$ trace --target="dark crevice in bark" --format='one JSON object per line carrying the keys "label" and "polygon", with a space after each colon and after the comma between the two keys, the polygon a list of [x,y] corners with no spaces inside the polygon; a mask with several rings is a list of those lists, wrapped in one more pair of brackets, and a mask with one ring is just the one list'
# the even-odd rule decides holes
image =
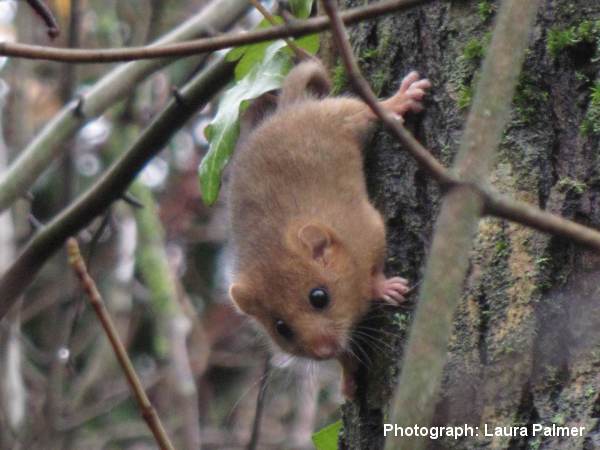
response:
{"label": "dark crevice in bark", "polygon": [[486,337],[489,327],[489,319],[490,309],[486,299],[485,295],[481,295],[478,299],[480,320],[478,330],[478,343],[479,357],[481,364],[486,365],[488,362],[488,357],[487,348]]}
{"label": "dark crevice in bark", "polygon": [[591,415],[591,417],[596,419],[600,419],[600,393],[599,393],[594,403],[593,409]]}
{"label": "dark crevice in bark", "polygon": [[533,441],[532,432],[533,424],[539,423],[539,415],[537,412],[533,399],[533,394],[530,389],[529,385],[526,385],[523,390],[521,401],[516,414],[515,423],[524,426],[528,428],[527,436],[515,436],[511,438],[508,444],[508,450],[526,450]]}

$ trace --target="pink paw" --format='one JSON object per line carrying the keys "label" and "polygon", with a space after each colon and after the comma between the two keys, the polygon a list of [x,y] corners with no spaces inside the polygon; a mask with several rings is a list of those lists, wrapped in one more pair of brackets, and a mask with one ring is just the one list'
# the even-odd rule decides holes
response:
{"label": "pink paw", "polygon": [[426,94],[426,90],[430,88],[432,83],[427,79],[421,79],[417,71],[413,71],[404,77],[397,93],[389,99],[383,102],[384,106],[402,118],[408,111],[419,112],[423,110],[422,100]]}
{"label": "pink paw", "polygon": [[376,281],[374,289],[375,298],[381,299],[387,303],[393,305],[398,305],[406,301],[404,295],[411,290],[406,279],[399,277],[385,278],[383,275]]}

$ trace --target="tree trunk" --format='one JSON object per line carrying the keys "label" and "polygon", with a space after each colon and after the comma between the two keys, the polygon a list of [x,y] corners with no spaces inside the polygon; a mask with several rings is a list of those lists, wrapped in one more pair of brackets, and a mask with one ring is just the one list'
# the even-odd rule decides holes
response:
{"label": "tree trunk", "polygon": [[[437,425],[471,425],[478,428],[479,436],[462,439],[431,440],[432,448],[594,449],[600,447],[600,256],[562,240],[501,220],[486,218],[481,222],[463,298],[456,315],[442,390],[435,416]],[[600,229],[600,4],[597,0],[547,0],[543,1],[513,105],[513,111],[491,179],[496,189],[589,226]],[[498,2],[486,0],[457,0],[449,2],[434,2],[409,12],[358,25],[350,31],[360,66],[381,98],[392,95],[404,75],[414,68],[433,82],[425,113],[407,122],[418,139],[448,166],[457,151],[477,71],[489,39]],[[440,200],[440,190],[385,131],[376,132],[366,158],[370,194],[388,222],[388,272],[408,277],[413,284],[420,281]],[[363,359],[370,368],[361,370],[357,400],[343,407],[344,430],[340,446],[346,449],[383,449],[383,422],[390,422],[388,407],[400,369],[403,348],[412,313],[386,309],[387,314],[374,313],[367,326],[382,331]],[[533,435],[532,424],[584,427],[583,435],[564,438]],[[496,426],[528,426],[527,436],[484,436],[484,425],[491,433]],[[334,86],[338,91],[346,88],[342,69],[334,68]],[[345,7],[355,6],[359,2],[345,1]]]}

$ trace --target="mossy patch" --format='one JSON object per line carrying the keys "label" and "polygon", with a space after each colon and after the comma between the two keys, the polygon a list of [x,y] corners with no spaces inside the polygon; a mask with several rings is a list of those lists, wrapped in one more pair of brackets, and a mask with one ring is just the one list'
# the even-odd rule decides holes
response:
{"label": "mossy patch", "polygon": [[382,92],[382,91],[386,84],[389,78],[389,71],[382,67],[375,71],[370,77],[372,87],[375,94],[379,96]]}
{"label": "mossy patch", "polygon": [[489,20],[493,15],[495,11],[495,7],[490,0],[482,0],[478,2],[477,7],[478,13],[481,19],[485,22]]}
{"label": "mossy patch", "polygon": [[516,123],[526,125],[532,123],[537,114],[546,110],[547,103],[549,99],[549,93],[540,88],[541,81],[533,76],[524,72],[521,75],[516,90],[513,102]]}
{"label": "mossy patch", "polygon": [[548,32],[546,39],[546,44],[548,52],[553,58],[557,58],[562,52],[568,49],[573,48],[581,44],[589,44],[596,45],[596,48],[600,47],[600,20],[593,21],[589,20],[584,20],[578,24],[565,28],[551,28]]}
{"label": "mossy patch", "polygon": [[564,413],[559,413],[552,417],[551,422],[559,426],[563,426],[564,425],[566,421]]}
{"label": "mossy patch", "polygon": [[596,391],[594,387],[595,386],[588,386],[586,390],[585,389],[585,394],[584,394],[587,399],[591,399],[591,398],[595,397]]}
{"label": "mossy patch", "polygon": [[486,33],[478,38],[473,38],[467,41],[458,59],[458,65],[455,76],[457,85],[456,98],[457,105],[459,109],[464,110],[468,108],[472,102],[474,93],[474,88],[478,78],[479,68],[491,40],[491,33]]}
{"label": "mossy patch", "polygon": [[359,56],[360,61],[369,61],[378,57],[380,53],[378,48],[368,48],[370,49],[363,50]]}
{"label": "mossy patch", "polygon": [[440,156],[441,162],[445,165],[449,166],[450,165],[452,161],[454,156],[454,152],[452,146],[448,144],[444,144],[440,150]]}
{"label": "mossy patch", "polygon": [[393,26],[389,23],[384,20],[378,25],[378,39],[377,50],[380,55],[384,55],[388,54],[390,50],[394,45],[396,35],[395,35]]}
{"label": "mossy patch", "polygon": [[504,258],[508,255],[510,250],[510,246],[509,242],[503,239],[500,239],[496,242],[495,247],[495,256],[498,258]]}
{"label": "mossy patch", "polygon": [[471,84],[461,84],[459,87],[457,101],[457,105],[460,110],[465,110],[471,105],[473,97],[474,89]]}
{"label": "mossy patch", "polygon": [[393,318],[393,322],[396,326],[398,330],[398,331],[405,332],[407,331],[410,323],[410,319],[408,314],[404,313],[394,313]]}
{"label": "mossy patch", "polygon": [[600,80],[597,80],[590,90],[589,105],[585,116],[580,126],[580,132],[584,135],[600,135]]}
{"label": "mossy patch", "polygon": [[558,190],[564,193],[573,192],[580,195],[584,193],[587,189],[587,185],[583,182],[574,179],[569,177],[563,177],[558,181],[557,186]]}
{"label": "mossy patch", "polygon": [[342,92],[347,88],[349,82],[346,70],[342,63],[338,62],[334,67],[332,71],[332,95],[338,95]]}
{"label": "mossy patch", "polygon": [[474,61],[479,62],[485,55],[485,51],[489,43],[489,38],[487,34],[483,39],[474,38],[469,40],[464,47],[462,56],[465,60],[470,61]]}

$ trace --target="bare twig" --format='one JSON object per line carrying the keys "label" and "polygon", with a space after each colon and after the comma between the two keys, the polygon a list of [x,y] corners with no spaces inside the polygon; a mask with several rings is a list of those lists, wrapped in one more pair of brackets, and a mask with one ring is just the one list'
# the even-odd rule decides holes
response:
{"label": "bare twig", "polygon": [[[57,425],[58,431],[69,431],[78,428],[78,427],[112,411],[120,404],[129,399],[131,395],[129,387],[126,382],[117,384],[110,378],[110,392],[103,395],[103,397],[95,403],[89,406],[80,408],[79,405],[73,405],[78,408],[77,412],[73,412],[61,418]],[[149,376],[146,376],[143,382],[144,389],[149,389],[163,381],[166,377],[166,374],[155,373]]]}
{"label": "bare twig", "polygon": [[100,223],[97,228],[93,233],[91,238],[89,242],[88,249],[86,257],[88,269],[90,272],[92,265],[93,261],[100,241],[107,229],[111,221],[112,217],[111,209],[109,207],[104,214]]}
{"label": "bare twig", "polygon": [[364,101],[392,132],[426,171],[434,178],[443,184],[452,185],[457,182],[429,151],[422,146],[400,123],[394,116],[383,108],[367,82],[361,74],[353,55],[352,49],[342,20],[333,1],[323,1],[324,6],[331,20],[331,25],[334,39],[339,50],[345,67],[351,81],[357,92]]}
{"label": "bare twig", "polygon": [[131,206],[137,209],[139,209],[144,208],[144,204],[142,203],[132,194],[128,192],[124,192],[121,197],[122,200]]}
{"label": "bare twig", "polygon": [[[122,49],[73,49],[55,48],[6,42],[0,43],[0,55],[34,59],[39,59],[75,63],[102,63],[156,58],[189,56],[241,45],[272,40],[287,37],[297,37],[325,30],[329,27],[329,20],[324,15],[315,18],[246,33],[239,33],[194,40],[177,44],[169,44],[156,46],[133,47]],[[404,10],[432,0],[387,0],[367,6],[352,9],[344,13],[342,17],[345,23],[352,24],[392,12]]]}
{"label": "bare twig", "polygon": [[32,230],[37,231],[43,227],[43,223],[38,219],[37,219],[33,213],[29,213],[27,216],[27,220]]}
{"label": "bare twig", "polygon": [[30,6],[41,18],[44,22],[48,29],[47,32],[48,36],[52,39],[56,38],[60,34],[60,30],[57,22],[52,12],[48,6],[41,0],[26,0]]}
{"label": "bare twig", "polygon": [[146,393],[137,375],[125,348],[120,340],[116,329],[104,305],[103,301],[94,281],[89,275],[75,238],[70,238],[67,242],[67,249],[70,263],[74,270],[96,313],[109,340],[117,358],[122,368],[140,409],[141,415],[147,423],[156,441],[162,450],[170,450],[174,449],[159,418]]}
{"label": "bare twig", "polygon": [[185,448],[199,449],[202,443],[200,433],[199,406],[194,374],[190,365],[190,357],[187,344],[187,338],[192,326],[192,321],[186,315],[179,300],[183,291],[178,288],[175,268],[170,264],[166,249],[165,232],[159,217],[158,205],[150,189],[139,182],[133,182],[131,190],[142,202],[146,208],[134,210],[138,234],[139,244],[136,253],[136,265],[149,291],[150,302],[156,317],[155,350],[157,356],[166,356],[169,361],[170,374],[169,379],[184,422],[183,431]]}
{"label": "bare twig", "polygon": [[[272,26],[276,26],[279,25],[274,17],[269,10],[265,8],[259,0],[249,0],[251,4],[255,7]],[[292,40],[288,38],[284,38],[286,45],[293,51],[295,55],[298,60],[303,60],[310,59],[311,55],[301,48]]]}
{"label": "bare twig", "polygon": [[[22,366],[23,356],[23,347],[20,343],[24,336],[21,332],[21,300],[15,304],[0,328],[0,416],[5,417],[5,423],[0,419],[0,426],[7,433],[0,433],[0,447],[8,446],[11,433],[7,431],[17,432],[23,424],[23,420],[26,416],[26,401],[27,391],[25,385]],[[16,239],[15,227],[10,213],[0,213],[0,271],[4,271],[10,264],[16,253],[15,245]],[[8,155],[7,148],[0,139],[0,168],[3,168]],[[4,115],[0,105],[0,118]]]}
{"label": "bare twig", "polygon": [[[72,199],[74,192],[74,158],[73,154],[74,148],[73,141],[65,141],[63,152],[64,156],[60,164],[60,175],[62,180],[59,200],[59,204],[61,208],[67,205]],[[69,11],[69,22],[67,30],[67,42],[69,48],[78,48],[80,44],[81,0],[70,0]],[[61,68],[60,87],[60,99],[63,104],[67,104],[76,92],[78,67],[74,65],[64,65]]]}
{"label": "bare twig", "polygon": [[520,224],[525,225],[540,231],[571,240],[576,243],[589,247],[600,252],[600,233],[596,230],[590,228],[522,202],[517,201],[498,194],[493,194],[483,191],[479,192],[483,192],[484,208],[483,213],[501,218],[507,219]]}
{"label": "bare twig", "polygon": [[271,367],[270,362],[270,355],[265,358],[264,365],[260,381],[258,391],[255,412],[251,436],[246,450],[256,450],[258,447],[258,443],[260,435],[260,428],[266,393],[268,380]]}

